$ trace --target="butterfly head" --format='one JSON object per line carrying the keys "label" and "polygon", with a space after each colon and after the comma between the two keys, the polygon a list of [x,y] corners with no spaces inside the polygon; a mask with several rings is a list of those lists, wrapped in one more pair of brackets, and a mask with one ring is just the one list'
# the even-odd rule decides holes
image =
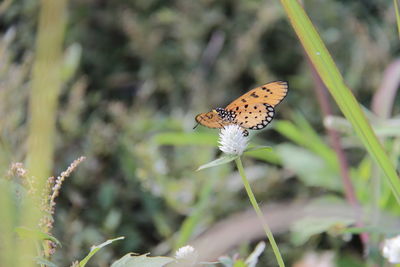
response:
{"label": "butterfly head", "polygon": [[197,123],[210,128],[223,128],[227,123],[227,121],[223,119],[225,115],[224,116],[225,109],[221,108],[216,108],[208,112],[199,114],[195,117],[195,119]]}

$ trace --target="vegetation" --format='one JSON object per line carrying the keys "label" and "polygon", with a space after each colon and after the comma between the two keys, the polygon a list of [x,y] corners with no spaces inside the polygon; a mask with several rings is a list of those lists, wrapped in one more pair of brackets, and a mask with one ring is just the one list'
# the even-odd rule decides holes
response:
{"label": "vegetation", "polygon": [[[326,1],[307,0],[301,4],[294,0],[268,1],[251,0],[243,1],[168,1],[146,0],[124,1],[20,1],[4,0],[0,5],[0,223],[0,266],[140,266],[145,262],[154,266],[190,266],[201,262],[207,266],[292,266],[316,266],[318,262],[340,266],[390,266],[381,251],[385,240],[399,235],[400,195],[399,170],[400,163],[399,98],[396,94],[400,84],[399,37],[399,1]],[[218,131],[199,126],[193,131],[195,115],[226,104],[253,87],[274,80],[289,81],[289,94],[277,108],[276,119],[265,130],[251,134],[249,147],[241,157],[224,156],[218,149]],[[266,217],[260,223],[258,206]]]}

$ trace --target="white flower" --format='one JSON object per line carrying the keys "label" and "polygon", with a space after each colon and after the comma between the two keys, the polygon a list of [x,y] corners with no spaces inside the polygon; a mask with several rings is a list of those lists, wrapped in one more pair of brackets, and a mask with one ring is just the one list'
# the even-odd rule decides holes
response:
{"label": "white flower", "polygon": [[400,263],[400,235],[393,238],[387,239],[384,241],[382,251],[383,256],[391,263]]}
{"label": "white flower", "polygon": [[234,155],[241,155],[244,151],[246,148],[248,144],[248,137],[244,136],[244,132],[243,128],[242,128],[237,125],[229,125],[220,130],[220,134],[219,145],[220,150],[227,154]]}
{"label": "white flower", "polygon": [[178,261],[179,262],[185,262],[191,266],[195,264],[197,259],[198,255],[194,248],[192,246],[188,245],[183,247],[182,247],[177,250],[176,253],[175,257]]}

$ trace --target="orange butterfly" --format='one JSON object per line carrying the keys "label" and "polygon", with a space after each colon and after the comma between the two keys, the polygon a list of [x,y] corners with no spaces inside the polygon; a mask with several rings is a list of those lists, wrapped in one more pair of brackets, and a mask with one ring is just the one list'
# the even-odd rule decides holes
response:
{"label": "orange butterfly", "polygon": [[275,112],[274,107],[281,102],[288,92],[288,83],[283,81],[278,81],[274,82],[268,83],[251,90],[235,100],[225,108],[216,108],[210,111],[210,112],[198,114],[195,118],[198,124],[211,128],[222,128],[227,125],[234,124],[238,125],[244,129],[244,136],[248,135],[247,129],[258,130],[262,129],[268,125],[272,120]]}

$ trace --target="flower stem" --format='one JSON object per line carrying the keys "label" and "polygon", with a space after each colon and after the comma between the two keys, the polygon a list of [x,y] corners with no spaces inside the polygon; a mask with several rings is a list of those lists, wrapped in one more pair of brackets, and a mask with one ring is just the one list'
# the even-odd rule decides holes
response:
{"label": "flower stem", "polygon": [[261,221],[264,230],[268,238],[271,245],[277,261],[280,267],[284,267],[285,265],[279,250],[272,233],[256,200],[245,174],[241,159],[239,156],[235,161],[238,169],[241,176],[242,180],[250,201],[257,215]]}

